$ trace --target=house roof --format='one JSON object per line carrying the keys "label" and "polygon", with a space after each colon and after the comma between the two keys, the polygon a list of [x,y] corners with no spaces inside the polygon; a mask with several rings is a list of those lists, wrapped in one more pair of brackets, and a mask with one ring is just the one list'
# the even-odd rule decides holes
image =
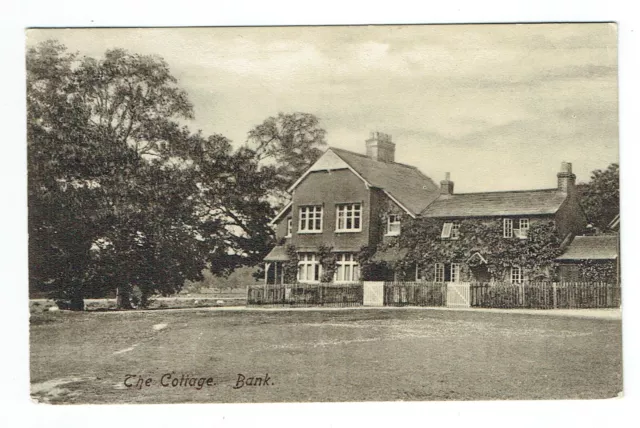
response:
{"label": "house roof", "polygon": [[375,262],[394,262],[403,259],[407,254],[409,250],[405,248],[389,247],[380,249],[372,256],[371,260]]}
{"label": "house roof", "polygon": [[283,246],[276,246],[265,256],[264,261],[285,261],[289,260],[289,258],[285,247]]}
{"label": "house roof", "polygon": [[438,197],[439,192],[438,187],[431,179],[420,172],[416,167],[394,162],[384,162],[375,160],[365,155],[338,148],[329,149],[334,152],[371,186],[384,190],[387,195],[413,216],[417,215]]}
{"label": "house roof", "polygon": [[567,248],[563,254],[555,259],[560,261],[579,260],[610,260],[618,258],[618,237],[615,235],[598,235],[596,236],[577,236]]}
{"label": "house roof", "polygon": [[544,189],[541,190],[469,193],[465,194],[442,195],[423,211],[422,215],[429,217],[476,217],[514,215],[533,215],[554,214],[560,207],[567,197],[566,193],[560,192],[556,189]]}

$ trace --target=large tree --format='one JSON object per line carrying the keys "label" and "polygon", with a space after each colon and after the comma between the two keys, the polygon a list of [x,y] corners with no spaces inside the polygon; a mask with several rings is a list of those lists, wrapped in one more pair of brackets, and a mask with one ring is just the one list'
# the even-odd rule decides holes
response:
{"label": "large tree", "polygon": [[602,230],[606,230],[609,224],[620,211],[619,174],[619,165],[616,163],[612,163],[604,170],[599,169],[592,172],[590,182],[578,185],[578,188],[581,194],[581,204],[587,217],[588,221]]}
{"label": "large tree", "polygon": [[164,61],[159,57],[131,54],[121,50],[107,51],[103,59],[77,58],[56,42],[47,42],[27,52],[30,286],[50,293],[51,297],[73,309],[82,309],[84,298],[103,296],[117,289],[122,297],[119,302],[126,307],[134,286],[141,290],[143,299],[154,293],[169,294],[179,290],[185,280],[199,280],[205,266],[218,274],[225,274],[237,267],[253,263],[263,255],[272,235],[266,223],[272,212],[264,192],[275,180],[275,168],[259,168],[255,153],[247,148],[235,151],[223,136],[205,137],[179,125],[179,120],[193,117],[192,107]]}
{"label": "large tree", "polygon": [[281,112],[276,116],[269,117],[262,123],[250,130],[248,136],[249,147],[253,149],[259,162],[263,165],[267,164],[275,166],[277,182],[274,187],[270,190],[271,196],[275,198],[276,204],[282,205],[287,198],[286,190],[297,179],[319,158],[327,144],[325,139],[326,131],[320,127],[318,118],[312,114],[299,112],[286,114]]}

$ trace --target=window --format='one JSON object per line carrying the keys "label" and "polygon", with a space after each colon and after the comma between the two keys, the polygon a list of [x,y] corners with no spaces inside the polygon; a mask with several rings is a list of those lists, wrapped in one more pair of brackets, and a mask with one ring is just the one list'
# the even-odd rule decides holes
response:
{"label": "window", "polygon": [[360,270],[359,265],[354,254],[352,253],[340,253],[337,258],[337,267],[334,279],[337,282],[355,282],[359,281],[360,277]]}
{"label": "window", "polygon": [[503,221],[503,237],[505,238],[509,238],[513,237],[513,219],[509,218],[505,218]]}
{"label": "window", "polygon": [[460,280],[460,265],[456,263],[452,263],[450,266],[450,282],[459,282]]}
{"label": "window", "polygon": [[509,218],[503,218],[503,234],[504,238],[509,238],[516,237],[521,239],[525,239],[527,238],[530,222],[528,218],[521,218],[517,219]]}
{"label": "window", "polygon": [[434,281],[437,282],[445,282],[445,267],[443,263],[436,263],[435,266]]}
{"label": "window", "polygon": [[434,282],[460,282],[460,264],[456,263],[446,263],[448,264],[440,263],[436,263],[435,265]]}
{"label": "window", "polygon": [[441,234],[441,239],[458,239],[460,235],[460,224],[457,222],[444,222]]}
{"label": "window", "polygon": [[523,281],[523,273],[521,267],[517,266],[513,266],[512,268],[511,266],[510,277],[510,282],[516,284],[521,284]]}
{"label": "window", "polygon": [[459,228],[460,230],[460,224],[456,222],[454,222],[453,224],[452,222],[451,233],[451,239],[458,239],[460,235]]}
{"label": "window", "polygon": [[527,218],[520,218],[519,221],[519,228],[517,232],[516,231],[516,236],[520,238],[521,239],[526,239],[528,234],[529,226],[529,219]]}
{"label": "window", "polygon": [[322,206],[305,206],[299,208],[299,222],[298,233],[318,233],[322,231],[322,223],[323,211]]}
{"label": "window", "polygon": [[442,239],[446,239],[450,238],[451,234],[451,231],[453,223],[449,222],[445,222],[443,225],[441,236]]}
{"label": "window", "polygon": [[310,253],[301,253],[299,257],[298,268],[298,280],[301,282],[319,282],[321,273],[321,267],[317,259],[316,254]]}
{"label": "window", "polygon": [[351,204],[345,204],[337,205],[336,210],[336,232],[353,231],[361,231],[361,203],[353,203]]}
{"label": "window", "polygon": [[400,229],[401,231],[400,224],[401,226],[400,219],[401,215],[395,214],[389,214],[387,218],[387,228],[386,235],[391,236],[396,236],[400,234]]}
{"label": "window", "polygon": [[288,218],[287,221],[287,226],[286,233],[285,237],[291,237],[292,235],[292,218]]}

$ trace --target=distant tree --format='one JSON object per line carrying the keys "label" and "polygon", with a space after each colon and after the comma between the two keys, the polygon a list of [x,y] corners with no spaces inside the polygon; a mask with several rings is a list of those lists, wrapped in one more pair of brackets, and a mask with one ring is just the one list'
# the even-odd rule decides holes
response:
{"label": "distant tree", "polygon": [[593,224],[602,230],[606,230],[609,224],[620,211],[619,180],[619,165],[616,163],[611,163],[605,171],[599,169],[592,172],[591,179],[588,183],[579,184],[578,188],[581,194],[581,204],[589,222]]}
{"label": "distant tree", "polygon": [[273,215],[265,190],[274,186],[276,172],[274,167],[259,167],[256,153],[246,148],[234,152],[227,139],[221,136],[205,137],[179,125],[179,120],[192,117],[192,107],[163,60],[157,57],[132,54],[122,50],[107,51],[103,59],[81,58],[66,52],[65,46],[49,41],[27,51],[27,79],[29,199],[29,243],[30,287],[45,291],[60,304],[72,309],[82,309],[84,297],[102,297],[118,289],[121,307],[128,307],[133,289],[141,290],[143,303],[150,294],[170,294],[179,290],[186,280],[200,280],[205,267],[217,274],[225,274],[240,266],[255,263],[265,252],[272,237],[266,221]]}
{"label": "distant tree", "polygon": [[264,122],[250,130],[248,136],[249,147],[253,149],[260,163],[273,165],[276,169],[277,184],[271,191],[272,196],[276,198],[276,203],[282,205],[286,197],[286,190],[297,179],[319,158],[326,146],[325,136],[327,132],[320,127],[318,118],[312,114],[297,112],[295,113],[280,113],[276,116],[267,118]]}

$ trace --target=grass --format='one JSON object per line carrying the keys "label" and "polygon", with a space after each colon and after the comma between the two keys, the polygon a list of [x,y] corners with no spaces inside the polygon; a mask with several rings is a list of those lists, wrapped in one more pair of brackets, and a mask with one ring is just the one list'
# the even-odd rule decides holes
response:
{"label": "grass", "polygon": [[[574,399],[615,397],[622,389],[621,348],[621,321],[500,313],[392,309],[320,311],[215,311],[194,309],[185,311],[95,313],[74,313],[62,312],[33,314],[31,328],[31,368],[32,396],[39,401],[55,403],[168,403],[191,402],[263,402],[536,399]],[[215,385],[201,389],[161,387],[158,383],[163,373],[212,378]],[[273,385],[233,389],[239,375],[264,377],[267,372]],[[138,389],[124,387],[125,375],[139,375],[153,379],[151,386]]]}

